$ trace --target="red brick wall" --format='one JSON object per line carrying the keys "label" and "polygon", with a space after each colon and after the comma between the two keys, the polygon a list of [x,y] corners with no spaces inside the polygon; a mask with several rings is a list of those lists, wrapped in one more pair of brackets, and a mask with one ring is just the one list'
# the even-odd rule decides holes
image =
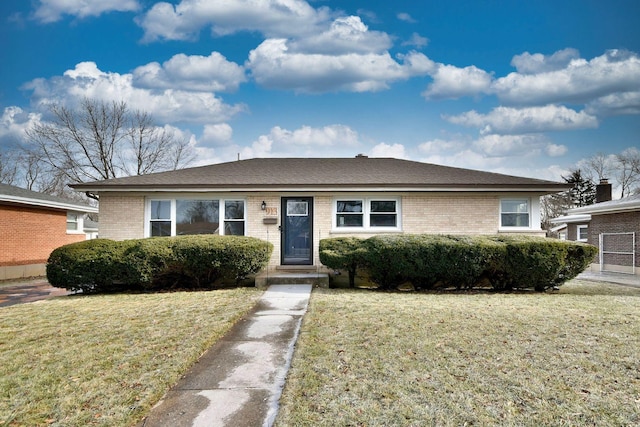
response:
{"label": "red brick wall", "polygon": [[85,234],[66,234],[66,211],[59,211],[36,208],[0,205],[0,266],[10,266],[42,263],[46,262],[52,250],[65,244],[85,240]]}

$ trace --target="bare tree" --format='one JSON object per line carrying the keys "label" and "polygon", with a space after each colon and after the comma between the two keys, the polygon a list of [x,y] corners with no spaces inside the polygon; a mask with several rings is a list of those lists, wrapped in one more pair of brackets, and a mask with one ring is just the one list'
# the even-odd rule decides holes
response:
{"label": "bare tree", "polygon": [[621,197],[632,195],[636,185],[640,182],[640,151],[634,148],[630,148],[615,156],[617,159],[617,166],[615,172],[616,179],[621,187]]}
{"label": "bare tree", "polygon": [[621,197],[629,196],[639,192],[640,188],[640,151],[636,148],[629,148],[618,154],[610,154],[598,153],[586,160],[583,164],[585,175],[591,179],[595,185],[603,179],[609,179],[615,186],[620,188],[621,192]]}
{"label": "bare tree", "polygon": [[547,230],[547,235],[550,235],[550,231],[552,227],[551,219],[565,215],[570,208],[573,207],[571,197],[568,191],[560,193],[548,195],[541,198],[541,215],[542,229]]}
{"label": "bare tree", "polygon": [[603,179],[609,179],[615,166],[616,161],[615,156],[606,154],[599,152],[586,160],[585,173],[594,183],[597,183]]}
{"label": "bare tree", "polygon": [[119,152],[120,159],[127,175],[141,175],[164,170],[174,170],[191,160],[191,152],[187,141],[176,142],[174,133],[158,127],[154,125],[152,117],[145,112],[136,111],[132,116],[132,123],[126,137],[130,149]]}
{"label": "bare tree", "polygon": [[6,151],[4,152],[0,152],[0,183],[12,185],[16,184],[18,173],[18,163],[16,160],[16,154],[10,151]]}
{"label": "bare tree", "polygon": [[47,185],[57,187],[59,182],[76,183],[114,178],[122,176],[139,175],[164,170],[173,170],[187,165],[193,158],[188,141],[176,138],[173,134],[154,125],[153,120],[148,114],[139,111],[131,112],[124,102],[107,102],[88,99],[84,99],[77,111],[60,105],[51,106],[52,121],[37,124],[26,132],[30,143],[25,148],[28,158],[36,160],[32,176],[26,180],[34,185],[44,173],[51,181]]}

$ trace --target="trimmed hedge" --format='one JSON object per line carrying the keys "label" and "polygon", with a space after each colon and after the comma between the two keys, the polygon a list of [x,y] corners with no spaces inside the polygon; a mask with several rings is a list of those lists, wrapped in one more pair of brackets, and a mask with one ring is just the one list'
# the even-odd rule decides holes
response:
{"label": "trimmed hedge", "polygon": [[237,282],[248,275],[256,273],[266,266],[273,250],[271,243],[255,238],[240,236],[230,236],[198,235],[117,241],[97,239],[66,245],[54,250],[50,256],[47,265],[47,277],[52,286],[88,293],[93,292],[109,292],[125,290],[154,290],[176,288],[212,288],[224,281],[233,281]]}
{"label": "trimmed hedge", "polygon": [[349,238],[339,238],[325,239],[320,242],[320,261],[331,269],[345,269],[349,271],[351,287],[358,268],[374,283],[383,289],[393,289],[409,281],[416,289],[457,288],[491,287],[497,290],[509,290],[519,288],[532,288],[540,291],[560,285],[576,276],[588,266],[598,252],[596,247],[577,242],[572,242],[526,236],[462,236],[440,235],[395,235],[391,236],[375,236],[367,239]]}
{"label": "trimmed hedge", "polygon": [[357,267],[363,263],[363,256],[365,251],[361,244],[361,239],[353,237],[337,237],[339,238],[323,239],[319,241],[319,257],[322,264],[336,270],[347,270],[349,277],[349,287],[355,287],[355,279]]}

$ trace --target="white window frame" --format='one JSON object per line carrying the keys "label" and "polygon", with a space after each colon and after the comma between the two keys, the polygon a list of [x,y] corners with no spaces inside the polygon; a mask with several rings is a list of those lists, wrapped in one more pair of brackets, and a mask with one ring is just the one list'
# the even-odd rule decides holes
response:
{"label": "white window frame", "polygon": [[[501,198],[499,201],[499,229],[507,231],[522,230],[529,230],[534,229],[532,225],[534,220],[532,212],[532,207],[533,203],[531,197],[511,197],[507,198]],[[502,221],[502,217],[503,213],[518,213],[516,212],[503,212],[503,202],[527,202],[527,213],[529,220],[527,226],[507,226],[503,225]]]}
{"label": "white window frame", "polygon": [[[588,225],[578,225],[576,231],[576,241],[583,242],[587,242],[588,240]],[[586,232],[587,233],[585,238],[580,238],[581,230],[585,230]]]}
{"label": "white window frame", "polygon": [[[247,226],[248,222],[247,213],[247,200],[243,197],[226,197],[215,195],[208,196],[198,195],[183,195],[174,197],[147,197],[145,203],[145,228],[144,233],[145,237],[151,237],[151,205],[152,201],[169,201],[171,204],[169,221],[171,222],[171,236],[176,236],[176,223],[177,213],[176,214],[177,205],[176,200],[202,200],[206,201],[217,200],[219,203],[219,225],[218,235],[224,235],[224,228],[225,221],[229,221],[244,222],[244,235],[247,235]],[[225,201],[239,201],[244,203],[244,219],[233,219],[235,220],[225,219],[225,210],[226,208]]]}
{"label": "white window frame", "polygon": [[[381,232],[398,232],[402,231],[402,226],[401,222],[402,214],[401,197],[352,196],[346,195],[344,196],[334,197],[332,205],[332,231],[337,233],[340,232],[366,232],[370,233]],[[356,227],[343,227],[338,226],[337,221],[338,212],[337,207],[339,201],[362,201],[363,207],[363,225]],[[392,227],[370,226],[371,206],[371,202],[379,202],[383,202],[394,201],[396,208],[395,212],[396,218],[396,226]]]}
{"label": "white window frame", "polygon": [[[73,234],[75,235],[80,234],[84,234],[83,218],[83,214],[79,212],[73,211],[67,211],[66,216],[66,234]],[[76,224],[76,229],[73,230],[68,228],[70,224]],[[70,220],[69,215],[75,215],[75,220]]]}

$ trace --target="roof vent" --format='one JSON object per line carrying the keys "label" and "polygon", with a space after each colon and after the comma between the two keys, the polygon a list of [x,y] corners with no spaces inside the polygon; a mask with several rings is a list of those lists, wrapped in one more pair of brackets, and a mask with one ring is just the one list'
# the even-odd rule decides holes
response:
{"label": "roof vent", "polygon": [[364,154],[360,153],[361,154],[358,154],[354,157],[359,158],[368,158],[368,156]]}

